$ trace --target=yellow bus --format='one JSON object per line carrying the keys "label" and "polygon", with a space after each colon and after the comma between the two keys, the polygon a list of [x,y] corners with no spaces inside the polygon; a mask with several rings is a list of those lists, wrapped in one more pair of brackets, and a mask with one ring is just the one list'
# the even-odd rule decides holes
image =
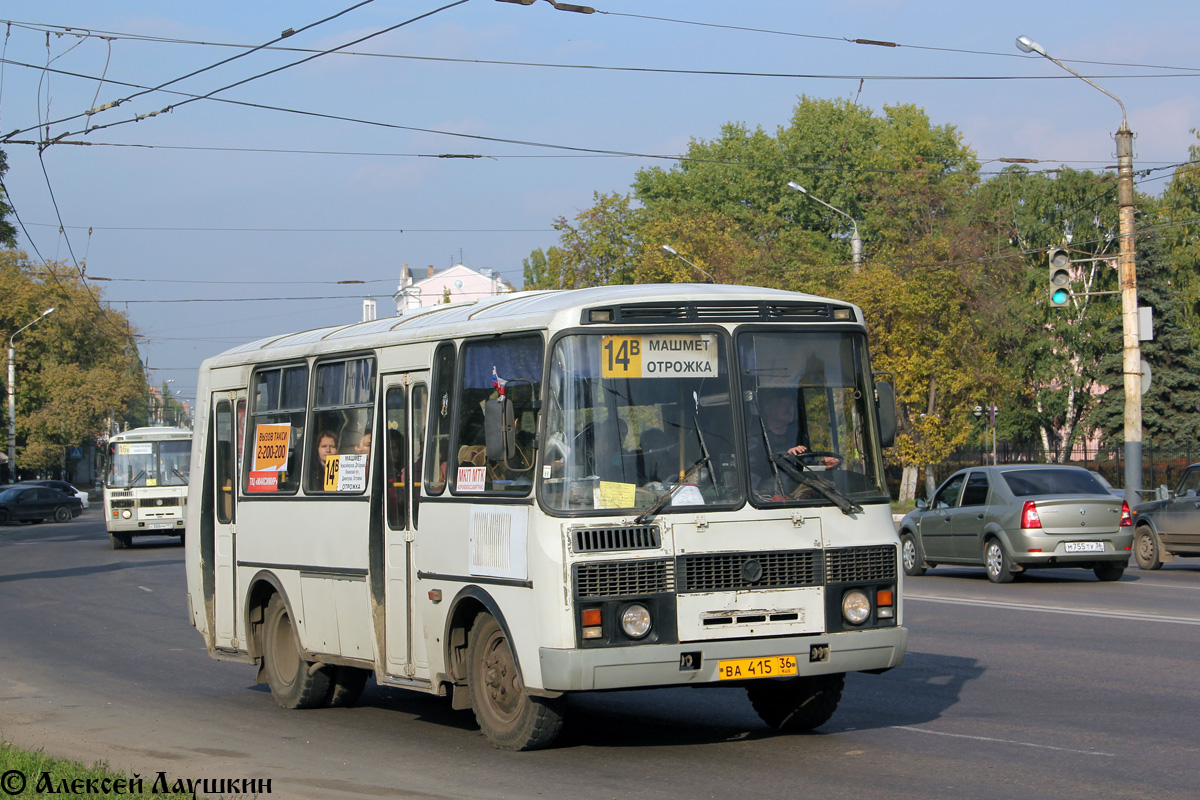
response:
{"label": "yellow bus", "polygon": [[405,311],[402,316],[272,337],[209,358],[200,369],[186,548],[189,615],[215,658],[253,664],[279,704],[293,709],[354,703],[372,672],[377,683],[447,696],[455,708],[469,708],[494,746],[514,750],[547,747],[558,737],[574,692],[649,687],[743,686],[763,721],[782,730],[807,730],[825,723],[837,708],[847,671],[878,673],[900,665],[905,649],[899,557],[881,453],[895,435],[894,392],[872,372],[861,309],[834,299],[751,287],[672,284],[523,292]]}

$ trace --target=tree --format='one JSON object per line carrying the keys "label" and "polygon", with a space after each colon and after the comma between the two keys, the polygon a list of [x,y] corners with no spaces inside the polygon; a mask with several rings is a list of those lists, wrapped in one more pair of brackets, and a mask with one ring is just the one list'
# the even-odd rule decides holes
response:
{"label": "tree", "polygon": [[108,416],[125,412],[130,404],[145,396],[145,384],[128,321],[123,314],[99,306],[99,300],[73,269],[60,263],[34,264],[20,251],[0,249],[0,295],[6,299],[0,310],[0,330],[15,331],[52,305],[56,310],[52,316],[21,334],[17,364],[16,423],[20,456],[17,464],[24,469],[43,469],[64,465],[67,447],[88,443],[104,430]]}
{"label": "tree", "polygon": [[579,288],[600,285],[633,283],[642,250],[639,234],[643,215],[639,209],[634,208],[629,195],[593,193],[595,204],[576,215],[574,225],[561,216],[552,225],[560,233],[561,241],[558,251],[558,288]]}
{"label": "tree", "polygon": [[539,248],[531,252],[530,256],[523,260],[524,274],[524,289],[528,290],[541,289],[556,289],[561,288],[562,270],[562,253],[560,249],[552,246],[546,252]]}
{"label": "tree", "polygon": [[[8,203],[6,192],[0,192],[0,246],[10,248],[16,247],[16,229],[6,218],[13,212]],[[8,168],[5,152],[0,149],[0,180],[1,182]]]}

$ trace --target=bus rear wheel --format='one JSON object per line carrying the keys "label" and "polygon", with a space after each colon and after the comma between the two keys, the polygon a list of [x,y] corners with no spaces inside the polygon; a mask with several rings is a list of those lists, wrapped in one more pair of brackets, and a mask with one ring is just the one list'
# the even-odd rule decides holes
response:
{"label": "bus rear wheel", "polygon": [[313,669],[313,663],[304,659],[296,631],[285,603],[279,594],[274,594],[268,604],[263,625],[263,654],[265,675],[274,700],[280,707],[292,709],[313,708],[322,705],[330,695],[329,675],[326,668]]}
{"label": "bus rear wheel", "polygon": [[839,703],[844,685],[845,673],[800,677],[783,680],[764,679],[750,682],[746,686],[748,696],[754,708],[764,723],[777,730],[788,732],[802,732],[811,730],[825,723],[831,718]]}
{"label": "bus rear wheel", "polygon": [[476,618],[468,639],[468,682],[472,708],[483,733],[496,748],[504,750],[534,750],[550,746],[560,734],[565,716],[565,698],[534,697],[525,691],[507,635],[491,614],[481,613]]}

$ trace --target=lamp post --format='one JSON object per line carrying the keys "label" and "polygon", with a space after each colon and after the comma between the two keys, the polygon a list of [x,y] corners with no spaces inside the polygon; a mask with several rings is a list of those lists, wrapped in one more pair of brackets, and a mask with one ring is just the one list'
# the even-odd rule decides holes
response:
{"label": "lamp post", "polygon": [[50,307],[29,323],[15,331],[10,337],[7,355],[8,430],[8,458],[10,475],[16,478],[16,465],[15,456],[16,442],[15,419],[15,349],[14,340],[16,336],[46,316],[55,311],[55,307]]}
{"label": "lamp post", "polygon": [[990,404],[986,407],[977,405],[973,408],[973,413],[977,420],[982,418],[985,413],[988,415],[989,430],[992,442],[992,450],[993,466],[998,464],[997,456],[996,433],[996,420],[998,408],[995,404]]}
{"label": "lamp post", "polygon": [[716,283],[712,276],[706,271],[697,265],[685,258],[669,245],[662,245],[662,249],[672,255],[689,265],[701,273],[707,278],[709,283]]}
{"label": "lamp post", "polygon": [[852,259],[855,273],[861,271],[862,263],[862,243],[859,234],[856,220],[849,214],[810,194],[806,188],[795,182],[788,182],[787,188],[801,193],[850,220],[852,225],[852,236],[851,240],[852,252]]}
{"label": "lamp post", "polygon": [[1142,436],[1141,363],[1138,324],[1135,242],[1133,166],[1132,146],[1133,134],[1128,125],[1125,106],[1119,98],[1048,54],[1042,46],[1025,35],[1017,38],[1016,45],[1022,52],[1038,54],[1079,78],[1117,102],[1122,112],[1122,123],[1116,134],[1118,177],[1119,232],[1120,248],[1118,261],[1122,307],[1123,354],[1122,361],[1125,406],[1124,419],[1125,495],[1136,503],[1140,498],[1142,475]]}

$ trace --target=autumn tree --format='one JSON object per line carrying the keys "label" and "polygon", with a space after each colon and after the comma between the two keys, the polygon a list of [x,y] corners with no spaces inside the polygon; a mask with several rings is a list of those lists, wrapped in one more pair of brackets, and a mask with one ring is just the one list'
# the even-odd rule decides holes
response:
{"label": "autumn tree", "polygon": [[36,264],[17,250],[0,250],[0,295],[6,299],[0,309],[0,330],[15,331],[52,306],[55,312],[21,334],[17,359],[16,428],[19,447],[18,466],[29,470],[64,466],[66,448],[95,440],[110,415],[119,415],[145,394],[145,382],[128,322],[123,314],[103,307],[95,290],[85,285],[72,267],[59,263]]}

